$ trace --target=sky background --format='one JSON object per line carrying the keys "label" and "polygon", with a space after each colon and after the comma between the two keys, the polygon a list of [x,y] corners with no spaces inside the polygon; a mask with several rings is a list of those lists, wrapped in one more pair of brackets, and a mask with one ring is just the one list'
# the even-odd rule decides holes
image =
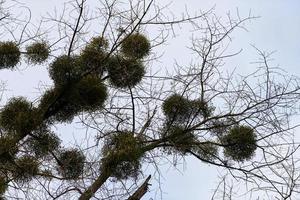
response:
{"label": "sky background", "polygon": [[[293,75],[300,76],[300,10],[300,0],[209,0],[174,0],[170,7],[170,11],[179,15],[184,11],[185,7],[191,13],[201,10],[206,10],[215,6],[215,11],[217,15],[225,17],[228,12],[234,13],[238,9],[241,16],[246,16],[250,11],[255,16],[260,16],[260,18],[253,20],[246,25],[248,32],[239,30],[233,34],[233,42],[231,48],[235,50],[243,49],[242,53],[227,64],[231,67],[236,67],[239,73],[245,73],[256,68],[251,62],[256,61],[258,57],[257,53],[251,44],[262,50],[275,51],[273,65],[277,65]],[[162,196],[165,200],[200,199],[210,199],[211,195],[219,180],[217,177],[222,174],[221,170],[188,157],[186,164],[177,166],[178,169],[169,166],[162,169],[162,175],[161,186],[152,180],[151,192],[146,195],[144,199],[158,199]],[[33,101],[40,94],[39,87],[51,83],[45,68],[31,67],[23,66],[19,67],[18,71],[12,71],[4,70],[0,71],[1,80],[6,83],[6,91],[0,104],[4,105],[7,98],[21,95],[26,96]],[[161,63],[162,67],[172,68],[176,58],[179,63],[187,63],[192,59],[186,47],[190,46],[189,40],[192,33],[184,29],[177,33],[179,36],[170,40],[167,45],[162,49],[165,53]],[[33,19],[39,20],[39,15],[45,15],[46,12],[52,12],[55,6],[59,10],[62,6],[62,0],[49,0],[45,1],[37,0],[22,0],[32,11]],[[63,126],[61,131],[71,131],[70,127]],[[161,4],[167,3],[167,1],[163,0]],[[159,191],[160,186],[163,192]]]}

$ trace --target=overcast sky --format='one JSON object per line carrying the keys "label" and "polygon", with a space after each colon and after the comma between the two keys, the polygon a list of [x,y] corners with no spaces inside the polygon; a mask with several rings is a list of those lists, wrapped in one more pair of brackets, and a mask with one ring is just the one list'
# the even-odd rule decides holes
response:
{"label": "overcast sky", "polygon": [[[256,52],[251,45],[252,44],[263,50],[275,51],[273,64],[281,67],[292,74],[300,76],[300,4],[300,0],[208,0],[174,0],[170,8],[175,14],[179,14],[186,8],[192,13],[200,9],[205,10],[215,6],[216,14],[225,17],[227,12],[235,13],[237,8],[242,16],[246,16],[250,10],[253,15],[261,17],[252,21],[246,25],[248,32],[244,31],[239,31],[234,34],[232,50],[242,48],[243,52],[231,64],[240,69],[248,71],[255,67],[250,63],[258,58]],[[222,172],[216,168],[187,157],[187,165],[179,165],[179,170],[169,167],[163,170],[164,175],[161,181],[162,197],[167,200],[198,199],[210,199],[213,190],[216,186],[218,182],[217,176]],[[45,69],[20,67],[20,70],[11,72],[5,70],[0,72],[1,80],[7,83],[6,91],[4,95],[7,98],[14,96],[23,95],[33,99],[37,96],[38,92],[37,86],[49,81],[48,75]],[[180,41],[174,45],[170,40],[170,47],[165,47],[166,51],[163,65],[169,67],[173,66],[175,57],[180,62],[187,63],[191,58],[188,53],[183,53],[177,50],[190,45],[184,37],[190,37],[191,33],[181,29],[181,36],[173,40]],[[63,0],[49,0],[45,1],[37,0],[23,0],[32,11],[34,17],[44,15],[46,11],[52,12],[54,7],[61,8]],[[156,199],[160,198],[161,192],[158,185],[152,180],[151,192],[147,194],[145,199]],[[0,103],[4,105],[4,101]]]}

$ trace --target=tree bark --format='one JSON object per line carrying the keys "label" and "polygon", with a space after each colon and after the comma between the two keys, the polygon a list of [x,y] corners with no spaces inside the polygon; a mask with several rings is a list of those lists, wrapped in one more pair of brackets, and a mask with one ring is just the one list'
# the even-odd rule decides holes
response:
{"label": "tree bark", "polygon": [[134,192],[135,193],[131,195],[127,200],[139,200],[145,195],[148,190],[149,183],[148,185],[148,183],[151,177],[151,175],[149,175],[142,185]]}
{"label": "tree bark", "polygon": [[79,198],[79,200],[88,200],[92,197],[94,196],[94,195],[97,191],[106,181],[110,176],[110,174],[106,172],[107,173],[102,173],[94,182],[84,193],[83,192]]}

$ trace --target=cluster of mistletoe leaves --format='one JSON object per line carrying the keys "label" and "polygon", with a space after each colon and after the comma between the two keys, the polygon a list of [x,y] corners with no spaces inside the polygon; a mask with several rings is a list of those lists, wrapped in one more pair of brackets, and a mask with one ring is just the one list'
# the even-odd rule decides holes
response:
{"label": "cluster of mistletoe leaves", "polygon": [[190,151],[196,152],[204,161],[211,161],[218,157],[218,147],[222,145],[224,156],[235,161],[242,162],[251,159],[254,155],[257,145],[256,134],[253,128],[246,126],[237,124],[228,126],[226,123],[214,123],[213,127],[207,128],[212,132],[217,133],[219,142],[199,141],[195,133],[195,130],[191,130],[189,126],[194,119],[206,120],[207,118],[212,116],[214,108],[208,105],[208,103],[197,99],[195,100],[190,100],[178,94],[173,94],[164,100],[162,107],[162,111],[166,117],[166,121],[163,129],[162,130],[162,138],[164,138],[167,144],[167,150],[178,152],[185,154]]}
{"label": "cluster of mistletoe leaves", "polygon": [[38,42],[31,44],[26,47],[26,53],[25,55],[29,63],[36,64],[41,64],[45,62],[48,58],[50,54],[50,49],[47,43],[45,42]]}
{"label": "cluster of mistletoe leaves", "polygon": [[[162,110],[166,118],[166,122],[162,131],[162,137],[166,139],[171,147],[171,150],[175,150],[175,152],[179,152],[184,154],[192,149],[197,151],[202,154],[205,154],[206,157],[213,157],[217,151],[215,146],[211,145],[211,148],[207,148],[210,146],[201,144],[194,133],[194,131],[190,130],[187,125],[194,120],[199,119],[205,119],[213,114],[213,107],[209,106],[207,102],[198,99],[190,100],[178,94],[173,94],[164,100],[162,106]],[[207,150],[207,154],[203,153]]]}
{"label": "cluster of mistletoe leaves", "polygon": [[163,138],[167,141],[168,145],[165,149],[169,153],[176,152],[174,153],[179,152],[183,154],[186,154],[188,150],[192,149],[196,142],[197,142],[197,138],[195,136],[192,131],[187,130],[183,125],[175,125],[165,124],[165,126],[162,132],[163,132]]}
{"label": "cluster of mistletoe leaves", "polygon": [[[45,92],[41,98],[38,105],[33,104],[23,97],[12,97],[0,112],[0,127],[2,133],[0,137],[0,195],[6,191],[11,180],[24,184],[39,176],[51,177],[53,172],[43,168],[43,161],[51,159],[56,162],[56,173],[67,180],[80,178],[84,171],[85,157],[79,149],[64,149],[58,136],[51,131],[51,124],[58,122],[71,122],[75,116],[82,112],[93,112],[102,109],[108,96],[106,78],[113,87],[124,89],[133,87],[140,83],[145,73],[145,69],[142,61],[150,52],[150,43],[144,35],[138,33],[134,33],[125,37],[119,48],[118,53],[108,52],[109,43],[104,37],[95,37],[82,49],[79,55],[63,55],[55,58],[49,65],[49,74],[54,83],[53,87]],[[112,133],[103,148],[103,157],[100,171],[108,170],[112,177],[120,179],[137,176],[140,166],[140,160],[142,156],[140,141],[129,132]],[[21,60],[21,51],[18,43],[10,42],[0,42],[0,69],[14,69]],[[50,48],[46,42],[34,42],[26,47],[25,57],[29,64],[44,64],[50,56]]]}
{"label": "cluster of mistletoe leaves", "polygon": [[20,59],[21,53],[16,43],[9,41],[7,42],[0,42],[0,69],[7,68],[13,68],[19,63]]}
{"label": "cluster of mistletoe leaves", "polygon": [[58,160],[58,170],[61,175],[66,179],[75,179],[79,178],[82,174],[84,169],[85,155],[84,157],[83,153],[76,149],[68,149],[70,150],[65,150],[60,153]]}
{"label": "cluster of mistletoe leaves", "polygon": [[205,118],[209,117],[212,113],[213,112],[213,108],[209,106],[207,102],[201,100],[195,99],[197,100],[190,100],[178,94],[174,94],[165,99],[162,106],[163,112],[167,118],[168,121],[181,122],[183,122],[191,120],[195,118],[196,117],[201,117]]}
{"label": "cluster of mistletoe leaves", "polygon": [[142,142],[138,137],[134,136],[134,133],[127,131],[120,131],[116,132],[112,132],[106,140],[104,145],[102,151],[103,158],[101,162],[101,171],[117,179],[137,178],[141,166],[140,161],[144,153]]}
{"label": "cluster of mistletoe leaves", "polygon": [[255,151],[257,147],[256,133],[255,132],[251,127],[243,125],[237,125],[230,128],[230,129],[228,133],[223,136],[220,140],[224,147],[224,155],[236,161],[243,161],[251,159],[254,155]]}
{"label": "cluster of mistletoe leaves", "polygon": [[27,143],[26,145],[29,150],[33,153],[35,157],[41,158],[44,157],[49,156],[49,152],[53,152],[57,149],[59,148],[61,142],[58,136],[46,126],[43,126],[31,132],[32,137],[29,137],[26,142]]}

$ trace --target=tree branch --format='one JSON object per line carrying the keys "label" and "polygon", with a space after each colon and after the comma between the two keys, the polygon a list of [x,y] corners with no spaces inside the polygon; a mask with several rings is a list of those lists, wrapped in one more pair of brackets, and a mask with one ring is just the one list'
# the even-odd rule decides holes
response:
{"label": "tree branch", "polygon": [[134,192],[135,193],[131,195],[127,200],[139,200],[145,195],[148,190],[149,183],[148,183],[151,178],[151,175],[149,175],[142,185]]}

